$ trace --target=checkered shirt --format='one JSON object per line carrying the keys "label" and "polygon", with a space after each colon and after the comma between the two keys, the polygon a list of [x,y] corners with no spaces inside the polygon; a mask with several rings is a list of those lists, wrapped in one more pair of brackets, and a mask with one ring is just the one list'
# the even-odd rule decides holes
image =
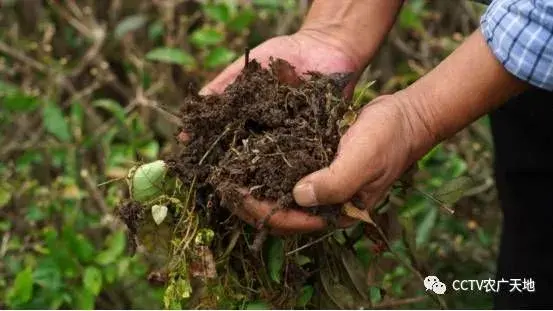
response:
{"label": "checkered shirt", "polygon": [[481,30],[492,52],[508,71],[520,79],[540,88],[553,91],[553,0],[493,0],[481,19]]}

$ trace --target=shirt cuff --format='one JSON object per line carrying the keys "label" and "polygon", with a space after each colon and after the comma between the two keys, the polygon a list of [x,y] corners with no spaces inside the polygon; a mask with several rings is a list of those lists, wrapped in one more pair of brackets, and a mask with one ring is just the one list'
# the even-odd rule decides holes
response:
{"label": "shirt cuff", "polygon": [[507,70],[516,77],[537,87],[552,91],[553,87],[553,3],[543,0],[494,0],[481,18],[481,30],[492,52]]}

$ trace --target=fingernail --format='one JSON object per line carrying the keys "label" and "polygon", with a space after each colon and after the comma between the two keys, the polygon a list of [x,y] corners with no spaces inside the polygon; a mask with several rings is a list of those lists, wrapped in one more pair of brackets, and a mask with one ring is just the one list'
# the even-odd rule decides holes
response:
{"label": "fingernail", "polygon": [[302,183],[296,186],[293,191],[294,198],[299,205],[307,207],[319,205],[316,197],[314,185],[306,181],[306,183]]}
{"label": "fingernail", "polygon": [[207,87],[203,87],[199,92],[198,94],[202,96],[206,96],[212,94],[213,92]]}

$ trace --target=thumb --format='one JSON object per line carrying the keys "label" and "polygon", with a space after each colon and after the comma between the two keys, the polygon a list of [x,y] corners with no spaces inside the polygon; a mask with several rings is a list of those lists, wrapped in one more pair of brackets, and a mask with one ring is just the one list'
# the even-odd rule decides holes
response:
{"label": "thumb", "polygon": [[352,125],[341,139],[336,158],[329,166],[305,177],[298,182],[293,190],[294,198],[299,205],[308,207],[319,205],[345,203],[363,187],[384,178],[386,171],[387,154],[394,154],[394,144],[390,144],[389,133],[390,119],[385,109],[375,109],[376,105],[363,109],[356,122]]}
{"label": "thumb", "polygon": [[[296,201],[299,205],[307,207],[320,205],[344,203],[353,197],[364,185],[373,181],[380,177],[383,173],[369,167],[367,164],[372,162],[366,151],[363,153],[360,147],[349,148],[344,146],[343,150],[329,166],[313,173],[300,180],[293,189],[293,194]],[[373,167],[380,167],[376,165]]]}

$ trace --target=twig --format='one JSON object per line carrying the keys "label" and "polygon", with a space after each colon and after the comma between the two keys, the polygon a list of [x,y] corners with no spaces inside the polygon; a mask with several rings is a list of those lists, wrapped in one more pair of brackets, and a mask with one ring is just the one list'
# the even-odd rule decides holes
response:
{"label": "twig", "polygon": [[2,41],[0,41],[0,52],[1,52],[25,64],[42,73],[47,74],[51,73],[49,69],[43,64],[37,61],[17,50],[11,47]]}
{"label": "twig", "polygon": [[247,46],[245,49],[245,67],[244,65],[245,69],[247,67],[249,63],[249,58],[250,50]]}
{"label": "twig", "polygon": [[257,233],[252,244],[250,248],[252,252],[258,252],[261,248],[263,244],[266,240],[268,236],[269,232],[269,230],[265,228],[264,228],[258,233]]}
{"label": "twig", "polygon": [[230,127],[226,127],[225,129],[217,138],[211,145],[204,155],[203,156],[198,163],[198,165],[201,165],[218,142],[230,131]]}
{"label": "twig", "polygon": [[91,179],[89,174],[87,170],[83,169],[82,171],[81,169],[80,175],[84,181],[85,187],[89,193],[91,197],[96,203],[100,209],[104,214],[109,214],[110,212],[108,206],[105,201],[102,195],[98,190],[94,181]]}
{"label": "twig", "polygon": [[454,214],[454,210],[449,207],[443,202],[435,198],[431,195],[427,193],[421,189],[417,187],[413,187],[413,189],[420,193],[429,199],[433,201],[439,205],[439,206],[447,211],[451,214]]}
{"label": "twig", "polygon": [[180,119],[175,115],[159,106],[156,101],[149,100],[139,95],[135,101],[140,106],[152,108],[154,110],[158,112],[162,115],[169,121],[174,124],[178,126],[182,126],[182,123]]}
{"label": "twig", "polygon": [[285,254],[287,256],[291,255],[309,247],[320,242],[321,242],[335,233],[337,231],[332,231],[315,240],[308,243]]}
{"label": "twig", "polygon": [[10,232],[7,232],[3,235],[2,242],[0,245],[0,258],[4,257],[7,251],[7,248],[10,237]]}

